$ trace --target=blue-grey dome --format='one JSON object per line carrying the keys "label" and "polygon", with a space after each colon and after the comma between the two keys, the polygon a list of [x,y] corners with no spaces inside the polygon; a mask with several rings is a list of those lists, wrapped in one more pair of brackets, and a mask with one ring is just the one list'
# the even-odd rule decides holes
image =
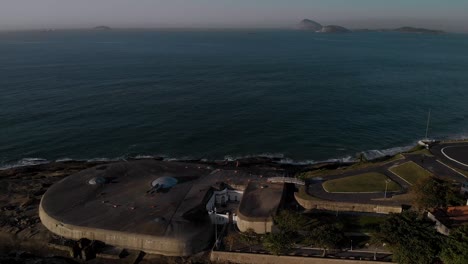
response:
{"label": "blue-grey dome", "polygon": [[178,182],[177,178],[169,177],[164,176],[166,177],[161,177],[153,181],[151,185],[152,185],[153,188],[158,189],[165,189],[170,188],[177,184]]}
{"label": "blue-grey dome", "polygon": [[107,180],[103,177],[94,177],[88,181],[88,184],[93,185],[101,185],[107,183]]}

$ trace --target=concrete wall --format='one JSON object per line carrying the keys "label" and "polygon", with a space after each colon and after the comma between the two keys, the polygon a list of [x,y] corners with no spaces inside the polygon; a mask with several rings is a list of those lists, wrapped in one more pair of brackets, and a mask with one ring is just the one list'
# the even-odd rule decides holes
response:
{"label": "concrete wall", "polygon": [[378,213],[382,214],[397,213],[401,213],[402,209],[401,205],[387,205],[367,204],[347,203],[343,202],[339,202],[316,200],[307,200],[300,197],[295,192],[295,197],[298,203],[303,207],[310,210],[313,209],[334,211],[355,212]]}
{"label": "concrete wall", "polygon": [[101,241],[107,244],[135,250],[140,250],[152,254],[160,254],[168,256],[187,256],[192,255],[201,251],[208,245],[211,233],[207,232],[206,236],[201,237],[197,237],[196,242],[170,237],[160,237],[134,233],[121,232],[112,230],[108,230],[71,225],[64,223],[62,223],[49,216],[43,209],[42,204],[39,205],[39,216],[43,225],[53,233],[66,238],[76,240],[84,238]]}
{"label": "concrete wall", "polygon": [[273,219],[257,220],[247,219],[240,214],[238,214],[237,219],[237,226],[240,231],[243,232],[247,231],[247,229],[251,228],[258,234],[263,234],[271,232],[273,225]]}
{"label": "concrete wall", "polygon": [[227,263],[250,264],[254,263],[263,264],[372,264],[389,263],[387,262],[356,260],[339,259],[323,258],[303,257],[293,256],[279,256],[263,254],[240,253],[228,252],[212,251],[210,257],[210,261],[217,263]]}
{"label": "concrete wall", "polygon": [[450,233],[450,229],[443,224],[430,212],[428,212],[427,215],[427,217],[431,220],[435,222],[435,227],[438,232],[444,235],[448,236]]}

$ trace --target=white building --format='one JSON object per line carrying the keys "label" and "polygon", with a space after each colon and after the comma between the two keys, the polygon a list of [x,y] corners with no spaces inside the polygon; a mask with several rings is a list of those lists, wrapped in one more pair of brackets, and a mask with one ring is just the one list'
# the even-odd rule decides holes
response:
{"label": "white building", "polygon": [[[228,189],[228,187],[220,191],[213,191],[213,194],[208,201],[206,205],[206,209],[213,223],[220,224],[224,224],[232,222],[233,223],[237,223],[237,215],[232,212],[220,212],[220,206],[224,206],[230,203],[237,203],[241,201],[243,193],[242,191]],[[218,206],[218,211],[216,207],[216,206]]]}

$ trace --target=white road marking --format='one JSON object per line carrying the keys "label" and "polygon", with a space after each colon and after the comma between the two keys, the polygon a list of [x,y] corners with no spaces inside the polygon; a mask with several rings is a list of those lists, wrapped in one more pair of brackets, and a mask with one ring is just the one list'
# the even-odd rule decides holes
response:
{"label": "white road marking", "polygon": [[453,171],[466,178],[468,177],[466,176],[453,168],[446,164],[438,160],[436,161],[438,162],[445,166]]}
{"label": "white road marking", "polygon": [[455,162],[461,165],[468,167],[468,164],[463,163],[452,158],[447,155],[444,150],[447,148],[454,147],[461,147],[459,146],[447,146],[449,147],[445,147],[441,149],[441,152],[444,156],[450,160]]}

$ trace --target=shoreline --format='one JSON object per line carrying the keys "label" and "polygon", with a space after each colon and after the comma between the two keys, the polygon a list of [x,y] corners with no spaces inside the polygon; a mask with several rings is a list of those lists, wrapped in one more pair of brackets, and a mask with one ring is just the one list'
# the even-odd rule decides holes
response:
{"label": "shoreline", "polygon": [[[46,163],[0,170],[0,193],[0,261],[3,254],[10,252],[27,251],[44,256],[52,254],[58,255],[67,253],[58,253],[51,251],[45,241],[50,241],[54,236],[41,223],[37,214],[40,200],[49,187],[68,176],[88,168],[115,162],[119,162],[123,160],[109,161],[83,161],[63,160]],[[250,157],[241,159],[216,161],[192,160],[184,160],[185,163],[200,164],[216,169],[221,168],[227,170],[243,171],[249,173],[269,177],[280,174],[287,176],[297,176],[304,172],[319,171],[328,171],[332,177],[341,177],[347,173],[351,175],[349,170],[366,170],[362,168],[359,161],[346,163],[340,162],[326,162],[303,165],[280,163],[278,158],[266,157]],[[377,160],[364,161],[363,166],[369,167],[380,166],[395,156],[386,156]],[[166,160],[160,157],[156,158],[145,157],[145,159],[152,159],[167,162],[182,162],[179,160]],[[413,154],[415,161],[419,161],[415,155],[424,155],[419,152],[422,148],[414,147],[413,151],[419,154]],[[439,143],[455,142],[460,143],[468,142],[467,140],[452,140]],[[119,263],[118,261],[108,263]],[[413,152],[405,152],[411,154]]]}
{"label": "shoreline", "polygon": [[[350,155],[345,155],[341,157],[322,160],[303,159],[301,160],[290,158],[279,153],[270,153],[247,155],[232,156],[228,155],[224,156],[224,159],[210,159],[185,156],[179,158],[162,155],[145,155],[125,156],[110,158],[103,158],[103,157],[84,159],[60,158],[51,160],[42,158],[23,158],[19,160],[5,163],[0,165],[0,172],[5,170],[17,168],[42,165],[46,164],[76,162],[83,163],[106,162],[112,162],[149,159],[164,161],[215,163],[255,160],[261,160],[284,165],[302,166],[306,166],[326,164],[337,164],[350,165],[359,162],[360,155],[364,155],[364,158],[368,161],[375,161],[407,152],[417,146],[417,140],[414,143],[406,146],[399,146],[390,148],[367,150],[356,153],[354,157]],[[453,139],[438,140],[435,142],[442,143],[451,143],[468,142],[468,138],[451,138]]]}

